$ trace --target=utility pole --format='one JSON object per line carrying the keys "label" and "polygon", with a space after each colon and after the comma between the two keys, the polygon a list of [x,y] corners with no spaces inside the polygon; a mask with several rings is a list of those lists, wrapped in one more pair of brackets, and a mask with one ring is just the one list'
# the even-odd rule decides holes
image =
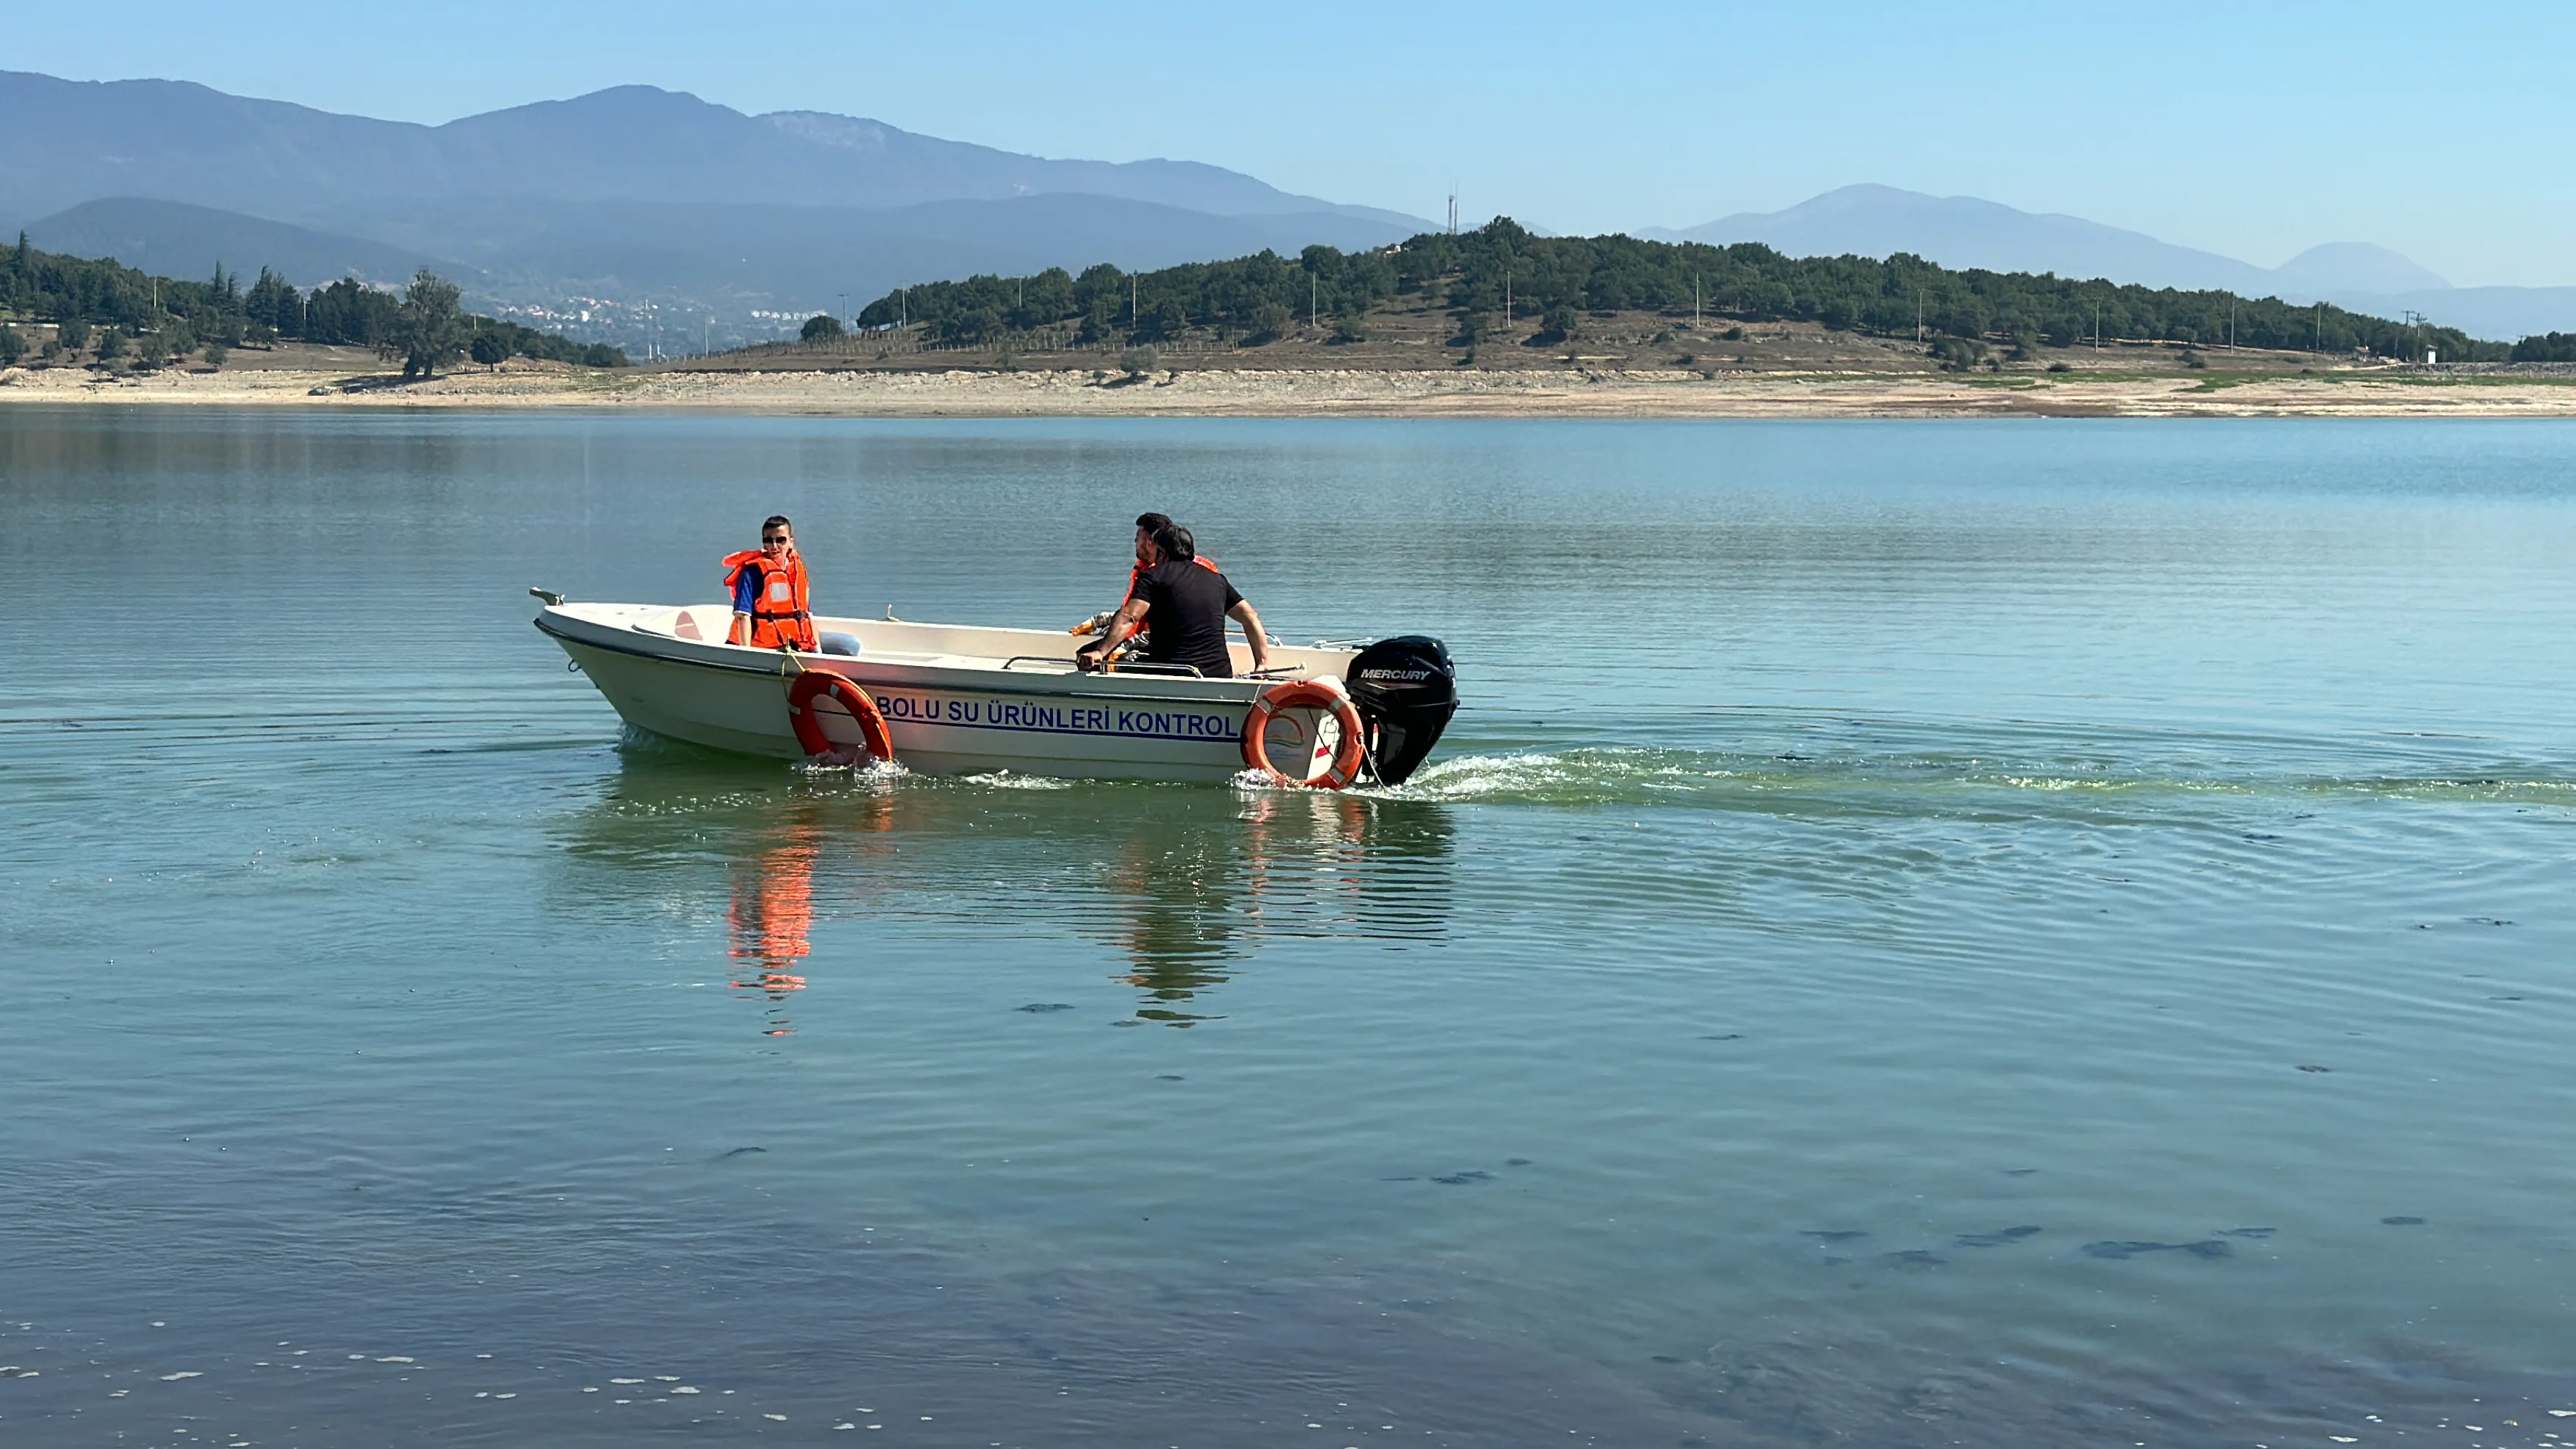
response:
{"label": "utility pole", "polygon": [[2230,308],[2228,330],[2228,349],[2231,353],[2237,349],[2234,338],[2236,320],[2237,304],[2232,298]]}
{"label": "utility pole", "polygon": [[1310,326],[1320,329],[1319,286],[1319,275],[1310,271]]}
{"label": "utility pole", "polygon": [[1701,274],[1694,272],[1694,331],[1700,330],[1702,322],[1702,281]]}
{"label": "utility pole", "polygon": [[1512,274],[1511,269],[1507,264],[1506,273],[1506,316],[1505,321],[1507,331],[1511,323],[1513,306],[1512,283]]}
{"label": "utility pole", "polygon": [[1140,327],[1138,304],[1139,293],[1137,277],[1131,274],[1131,314],[1130,327],[1132,331]]}
{"label": "utility pole", "polygon": [[2316,331],[2314,348],[2317,352],[2322,353],[2322,301],[2316,305],[2315,327]]}
{"label": "utility pole", "polygon": [[2099,354],[2101,338],[2100,326],[2101,304],[2097,298],[2094,310],[2093,349]]}
{"label": "utility pole", "polygon": [[1448,199],[1448,234],[1454,237],[1458,230],[1458,199],[1454,187]]}
{"label": "utility pole", "polygon": [[1924,341],[1924,315],[1925,295],[1923,290],[1918,289],[1918,313],[1917,338],[1918,344]]}

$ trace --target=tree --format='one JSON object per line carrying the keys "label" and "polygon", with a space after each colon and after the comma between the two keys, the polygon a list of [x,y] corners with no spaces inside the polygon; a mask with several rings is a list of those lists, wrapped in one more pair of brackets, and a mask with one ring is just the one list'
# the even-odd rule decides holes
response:
{"label": "tree", "polygon": [[1543,314],[1541,329],[1530,339],[1532,343],[1543,346],[1569,340],[1575,333],[1578,323],[1576,310],[1570,303],[1558,302],[1546,308]]}
{"label": "tree", "polygon": [[811,317],[803,324],[800,334],[801,340],[807,343],[813,343],[838,339],[844,335],[843,325],[837,317],[826,314],[818,314]]}
{"label": "tree", "polygon": [[301,334],[306,340],[319,343],[380,346],[393,334],[398,307],[387,294],[369,288],[346,276],[316,290],[304,300]]}
{"label": "tree", "polygon": [[1285,305],[1275,301],[1259,303],[1253,310],[1251,334],[1246,339],[1251,345],[1260,345],[1276,339],[1286,333],[1292,323],[1292,315]]}
{"label": "tree", "polygon": [[427,268],[421,268],[412,280],[396,313],[393,328],[380,348],[383,356],[402,356],[405,379],[434,377],[439,367],[451,365],[464,354],[468,327],[459,289]]}
{"label": "tree", "polygon": [[1140,345],[1128,349],[1121,355],[1121,364],[1126,370],[1130,377],[1140,377],[1156,369],[1159,362],[1159,351],[1151,346]]}
{"label": "tree", "polygon": [[202,358],[210,367],[220,368],[227,359],[229,354],[225,345],[220,340],[206,343],[202,350]]}
{"label": "tree", "polygon": [[124,340],[121,333],[111,328],[100,333],[97,349],[97,359],[102,362],[112,361],[122,355],[124,348]]}
{"label": "tree", "polygon": [[303,302],[296,289],[264,266],[259,275],[242,299],[242,310],[251,322],[272,328],[281,335],[301,334],[303,321]]}
{"label": "tree", "polygon": [[1187,312],[1179,299],[1167,296],[1159,300],[1147,310],[1141,335],[1152,341],[1170,341],[1179,339],[1188,329]]}
{"label": "tree", "polygon": [[2513,346],[2509,360],[2516,362],[2546,362],[2553,363],[2576,362],[2576,333],[2550,333],[2524,337]]}
{"label": "tree", "polygon": [[489,331],[478,331],[473,339],[470,349],[472,360],[492,370],[497,370],[497,364],[508,357],[508,346],[497,336]]}
{"label": "tree", "polygon": [[91,329],[86,321],[78,317],[70,317],[61,322],[57,330],[57,339],[66,349],[76,352],[86,347],[90,341]]}
{"label": "tree", "polygon": [[27,348],[23,337],[14,326],[0,325],[0,367],[16,366],[24,356]]}

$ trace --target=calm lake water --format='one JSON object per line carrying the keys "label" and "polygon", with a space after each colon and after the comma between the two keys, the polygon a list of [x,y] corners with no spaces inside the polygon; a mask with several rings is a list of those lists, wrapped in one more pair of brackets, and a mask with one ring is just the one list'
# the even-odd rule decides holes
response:
{"label": "calm lake water", "polygon": [[[0,409],[0,568],[21,608],[0,675],[0,1441],[21,1446],[902,1442],[923,1445],[2118,1444],[2551,1443],[2576,1411],[2576,426],[2501,422],[965,422],[129,412]],[[593,599],[697,601],[770,510],[794,514],[826,610],[1011,625],[1068,623],[1114,600],[1138,510],[1175,512],[1286,638],[1435,632],[1455,648],[1467,707],[1415,782],[1377,795],[823,775],[637,740],[528,622],[530,583]]]}

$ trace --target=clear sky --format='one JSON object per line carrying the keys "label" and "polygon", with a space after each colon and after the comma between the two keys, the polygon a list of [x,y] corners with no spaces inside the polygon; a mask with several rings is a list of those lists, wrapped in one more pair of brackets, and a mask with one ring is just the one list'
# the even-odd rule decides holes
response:
{"label": "clear sky", "polygon": [[0,66],[81,79],[168,77],[340,111],[427,122],[625,83],[652,83],[753,112],[800,107],[869,116],[910,130],[1052,156],[1189,158],[1236,168],[1291,190],[1438,217],[1454,185],[1471,220],[1499,211],[1567,233],[1689,225],[1735,211],[1772,209],[1860,180],[2082,216],[2271,266],[2323,240],[2363,240],[2394,247],[2460,283],[2576,284],[2576,109],[2567,96],[2576,4],[2159,0],[2155,3],[1751,4],[1317,3],[1259,6],[632,0],[612,4],[477,0],[399,7],[275,0],[253,7],[124,0],[111,8],[19,5],[0,36]]}

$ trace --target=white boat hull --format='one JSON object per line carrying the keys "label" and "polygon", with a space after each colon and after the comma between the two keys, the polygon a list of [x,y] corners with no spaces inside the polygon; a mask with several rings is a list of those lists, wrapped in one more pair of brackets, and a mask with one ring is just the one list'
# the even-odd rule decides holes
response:
{"label": "white boat hull", "polygon": [[[1231,779],[1246,769],[1241,740],[1255,696],[1279,678],[1340,678],[1354,650],[1273,646],[1270,676],[1216,680],[1132,671],[1086,675],[1071,670],[1076,638],[1062,632],[817,618],[818,630],[857,637],[857,656],[752,649],[720,642],[730,612],[720,605],[688,607],[566,603],[543,607],[536,620],[629,723],[658,735],[739,754],[804,759],[787,710],[787,684],[802,670],[821,669],[848,676],[868,692],[884,716],[895,756],[908,770],[943,775],[1013,772],[1071,778],[1131,778],[1215,782]],[[1333,724],[1314,710],[1281,711],[1267,739],[1271,761],[1293,776],[1338,741]],[[855,719],[820,705],[815,715],[836,745],[861,744]],[[1248,668],[1247,650],[1236,645],[1237,668]]]}

